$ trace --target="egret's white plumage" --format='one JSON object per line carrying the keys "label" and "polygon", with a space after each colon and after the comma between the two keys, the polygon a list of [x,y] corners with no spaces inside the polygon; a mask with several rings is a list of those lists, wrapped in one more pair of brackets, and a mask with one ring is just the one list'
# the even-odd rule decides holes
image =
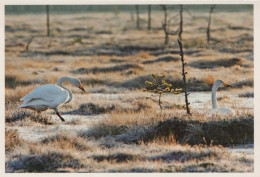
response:
{"label": "egret's white plumage", "polygon": [[44,85],[38,87],[28,94],[21,98],[21,100],[24,103],[17,108],[25,108],[34,110],[38,112],[44,111],[48,109],[53,109],[63,122],[64,120],[60,115],[57,108],[60,104],[70,102],[72,99],[72,92],[61,84],[64,81],[68,81],[74,85],[75,86],[85,91],[82,85],[78,79],[76,79],[68,77],[63,77],[58,80],[57,85],[52,84],[48,84]]}
{"label": "egret's white plumage", "polygon": [[231,86],[227,84],[220,80],[216,80],[212,88],[212,109],[208,111],[208,116],[215,116],[219,115],[224,116],[235,116],[236,114],[234,110],[230,108],[218,108],[217,100],[216,96],[216,92],[219,87],[224,87]]}

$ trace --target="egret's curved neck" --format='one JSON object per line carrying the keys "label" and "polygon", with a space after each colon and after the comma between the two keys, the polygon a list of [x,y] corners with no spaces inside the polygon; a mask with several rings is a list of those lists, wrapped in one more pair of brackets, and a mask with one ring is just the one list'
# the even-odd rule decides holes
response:
{"label": "egret's curved neck", "polygon": [[212,88],[212,109],[218,109],[218,106],[216,96],[216,92],[218,88],[217,85],[214,84]]}
{"label": "egret's curved neck", "polygon": [[70,102],[72,99],[72,92],[67,88],[62,85],[63,80],[64,81],[68,81],[72,83],[72,78],[68,77],[64,77],[60,78],[57,82],[57,85],[63,88],[68,91],[69,95],[69,100],[66,102]]}

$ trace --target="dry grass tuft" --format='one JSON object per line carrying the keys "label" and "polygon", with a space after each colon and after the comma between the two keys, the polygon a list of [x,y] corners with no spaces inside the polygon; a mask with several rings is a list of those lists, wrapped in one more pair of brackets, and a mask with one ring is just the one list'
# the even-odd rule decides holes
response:
{"label": "dry grass tuft", "polygon": [[45,153],[38,155],[25,155],[21,157],[17,160],[13,161],[9,164],[9,167],[14,168],[14,170],[21,170],[24,172],[57,172],[59,167],[60,168],[67,168],[65,167],[71,168],[78,169],[83,167],[84,165],[80,163],[81,162],[77,159],[73,158],[72,156],[68,154],[64,154],[56,152],[48,152],[50,153]]}
{"label": "dry grass tuft", "polygon": [[8,129],[10,130],[5,129],[5,149],[8,153],[8,151],[13,151],[17,146],[21,146],[22,145],[24,141],[23,140],[19,138],[19,134],[18,134],[17,130]]}
{"label": "dry grass tuft", "polygon": [[79,151],[86,151],[91,149],[86,143],[86,139],[85,139],[78,137],[71,137],[67,135],[69,133],[65,132],[61,132],[57,134],[57,135],[43,139],[41,142],[42,144],[47,145],[51,145],[59,148],[63,150],[73,149]]}
{"label": "dry grass tuft", "polygon": [[219,145],[229,146],[231,145],[249,143],[253,143],[254,139],[253,121],[253,117],[230,119],[225,119],[212,121],[208,121],[204,122],[182,119],[175,117],[174,118],[158,122],[153,125],[148,126],[140,125],[131,127],[122,135],[117,136],[117,140],[122,141],[126,143],[151,142],[164,142],[176,144],[176,143],[180,144],[187,143],[192,145],[196,144]]}
{"label": "dry grass tuft", "polygon": [[218,97],[217,100],[219,101],[226,100],[230,100],[230,97],[228,96],[221,96],[223,97]]}
{"label": "dry grass tuft", "polygon": [[79,135],[79,136],[84,137],[92,137],[97,139],[103,137],[110,136],[114,136],[122,134],[126,132],[128,128],[128,126],[124,125],[117,125],[113,124],[111,125],[104,123],[100,123],[102,124],[97,125],[89,130],[84,132],[80,132]]}
{"label": "dry grass tuft", "polygon": [[28,94],[28,90],[26,89],[23,88],[25,87],[18,87],[15,89],[10,89],[6,88],[5,91],[6,95],[5,98],[5,102],[8,103],[14,103],[18,102],[21,98],[27,94]]}
{"label": "dry grass tuft", "polygon": [[121,63],[127,60],[118,59],[116,58],[112,58],[111,57],[110,62],[115,63]]}
{"label": "dry grass tuft", "polygon": [[149,132],[145,138],[144,141],[147,142],[157,140],[163,140],[166,142],[171,142],[175,144],[178,143],[182,143],[183,140],[182,139],[186,132],[185,132],[188,126],[188,121],[180,119],[176,117],[172,118],[174,119],[169,119],[165,121],[161,121],[156,125],[151,128],[154,131]]}
{"label": "dry grass tuft", "polygon": [[[137,110],[139,111],[133,110],[128,112],[124,111],[114,111],[111,113],[111,117],[104,120],[104,121],[97,123],[94,124],[89,130],[81,132],[80,133],[79,135],[83,137],[87,137],[91,138],[92,137],[98,139],[104,137],[116,137],[119,135],[125,135],[125,133],[128,133],[134,131],[138,129],[141,131],[143,128],[145,124],[147,124],[151,123],[157,119],[155,115],[154,120],[152,120],[147,116],[148,112],[151,115],[156,114],[154,110],[151,108],[152,109],[142,110]],[[142,133],[140,133],[140,136],[142,136]]]}
{"label": "dry grass tuft", "polygon": [[194,48],[192,47],[196,48],[200,48],[205,46],[206,44],[206,40],[202,39],[191,39],[187,40],[184,40],[183,44],[184,48]]}
{"label": "dry grass tuft", "polygon": [[52,125],[53,123],[50,115],[42,114],[37,115],[33,114],[29,114],[31,115],[28,117],[31,121],[45,125]]}
{"label": "dry grass tuft", "polygon": [[[215,151],[205,151],[189,152],[180,150],[178,151],[174,151],[160,155],[157,155],[150,158],[152,160],[160,160],[168,162],[171,161],[180,162],[191,161],[195,159],[210,158],[214,158],[218,156]],[[202,165],[201,163],[200,165]]]}
{"label": "dry grass tuft", "polygon": [[209,144],[213,143],[214,145],[219,144],[226,146],[237,144],[241,144],[252,143],[254,142],[254,117],[248,117],[244,118],[242,117],[238,117],[240,118],[229,119],[225,120],[225,119],[218,121],[210,121],[206,123],[203,124],[203,129],[205,137],[206,142]]}
{"label": "dry grass tuft", "polygon": [[209,74],[211,75],[207,75],[203,80],[204,82],[212,86],[214,83],[216,79],[213,75]]}
{"label": "dry grass tuft", "polygon": [[43,81],[35,80],[22,80],[22,81],[17,79],[17,77],[12,75],[6,75],[5,78],[5,87],[10,88],[16,88],[18,86],[25,86],[35,84],[40,84],[44,83]]}
{"label": "dry grass tuft", "polygon": [[100,85],[111,85],[111,83],[107,80],[96,79],[92,78],[94,79],[88,78],[90,79],[82,79],[81,82],[83,85],[89,85],[93,86]]}
{"label": "dry grass tuft", "polygon": [[151,56],[149,52],[142,51],[138,53],[133,56],[133,57],[138,58],[142,58],[147,59],[145,58],[150,58]]}
{"label": "dry grass tuft", "polygon": [[88,103],[81,104],[79,108],[78,109],[66,112],[63,114],[76,114],[85,115],[100,114],[110,112],[115,109],[115,105],[113,104],[106,107],[99,106],[96,104],[90,102]]}
{"label": "dry grass tuft", "polygon": [[140,157],[137,155],[128,154],[124,153],[115,153],[117,154],[103,155],[95,155],[94,154],[93,159],[99,162],[101,162],[105,160],[110,162],[113,163],[113,162],[120,163],[124,162],[125,163],[129,161],[133,161],[140,160]]}
{"label": "dry grass tuft", "polygon": [[241,80],[243,81],[236,82],[232,84],[232,87],[235,88],[241,88],[246,86],[253,87],[254,85],[254,80]]}
{"label": "dry grass tuft", "polygon": [[11,112],[13,113],[9,112],[7,115],[6,113],[5,120],[8,124],[9,123],[14,122],[16,121],[25,119],[27,116],[30,116],[30,113],[27,111],[21,111],[17,112]]}
{"label": "dry grass tuft", "polygon": [[51,117],[49,115],[43,114],[36,114],[35,112],[29,111],[16,111],[11,113],[10,113],[6,115],[5,120],[8,123],[12,123],[18,121],[18,120],[23,121],[31,121],[37,123],[39,123],[45,125],[50,125],[54,123],[52,122],[51,121]]}
{"label": "dry grass tuft", "polygon": [[243,65],[243,60],[239,58],[233,58],[229,59],[222,59],[211,61],[194,61],[190,63],[190,66],[197,68],[203,69],[212,68],[210,69],[223,66],[224,67],[230,67],[236,65]]}
{"label": "dry grass tuft", "polygon": [[147,60],[142,63],[145,64],[151,64],[159,62],[169,62],[173,61],[176,62],[180,60],[178,57],[174,57],[169,55],[170,56],[166,56],[160,57],[154,60]]}
{"label": "dry grass tuft", "polygon": [[195,144],[203,144],[207,142],[204,141],[204,137],[205,137],[202,125],[194,125],[196,124],[192,125],[187,128],[186,129],[186,134],[183,138],[185,143],[190,142],[188,143]]}
{"label": "dry grass tuft", "polygon": [[116,87],[121,87],[129,89],[140,89],[145,88],[146,84],[145,83],[146,80],[152,80],[152,79],[151,75],[144,75],[146,76],[141,76],[131,79],[129,79],[125,81],[115,84]]}
{"label": "dry grass tuft", "polygon": [[14,76],[6,75],[5,78],[5,86],[7,87],[14,88],[16,85],[16,77]]}
{"label": "dry grass tuft", "polygon": [[27,62],[24,64],[25,68],[35,68],[33,69],[38,68],[50,69],[57,64],[55,63],[57,62],[50,62],[38,60],[32,60],[29,62]]}
{"label": "dry grass tuft", "polygon": [[252,92],[248,92],[240,94],[239,93],[239,97],[246,97],[247,98],[254,97],[254,93]]}
{"label": "dry grass tuft", "polygon": [[254,123],[253,122],[253,117],[243,118],[229,119],[225,120],[225,119],[217,121],[208,121],[204,122],[183,120],[179,119],[175,117],[174,119],[167,120],[163,122],[159,122],[159,124],[155,126],[154,131],[154,136],[152,136],[152,139],[157,138],[161,136],[167,137],[171,134],[173,134],[176,142],[183,143],[185,142],[191,144],[200,144],[202,143],[218,145],[219,144],[227,146],[227,145],[248,143],[252,143],[254,138],[253,139],[254,134],[253,127]]}

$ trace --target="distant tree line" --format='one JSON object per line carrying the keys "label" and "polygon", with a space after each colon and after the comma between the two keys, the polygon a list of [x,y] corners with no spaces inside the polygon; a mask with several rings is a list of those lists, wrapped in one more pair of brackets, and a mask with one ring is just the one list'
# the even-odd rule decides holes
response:
{"label": "distant tree line", "polygon": [[[115,6],[118,11],[133,11],[134,7],[134,5],[50,5],[50,10],[54,13],[81,13],[102,12],[109,11],[113,12],[115,10]],[[44,13],[46,12],[45,7],[45,5],[6,5],[5,8],[5,13],[8,14],[39,13]],[[237,11],[252,11],[253,9],[253,5],[251,4],[247,4],[245,5],[241,4],[239,5],[233,4],[234,5],[226,4],[221,5],[221,4],[217,6],[220,7],[216,10],[219,11],[230,11],[228,12]],[[185,5],[185,8],[190,10],[207,12],[211,5]],[[147,11],[147,5],[138,5],[139,7],[139,12],[142,13],[146,13]],[[152,11],[160,11],[161,9],[160,5],[152,5],[151,8]],[[180,5],[166,5],[168,10],[178,9]]]}

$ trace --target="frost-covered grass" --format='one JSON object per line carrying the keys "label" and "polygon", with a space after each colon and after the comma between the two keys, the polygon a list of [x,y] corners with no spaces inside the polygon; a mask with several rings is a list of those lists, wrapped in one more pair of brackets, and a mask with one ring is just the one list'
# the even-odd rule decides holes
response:
{"label": "frost-covered grass", "polygon": [[[5,90],[5,102],[6,172],[253,172],[254,159],[252,154],[232,152],[228,149],[234,145],[254,144],[254,123],[253,96],[254,92],[253,43],[253,26],[252,13],[244,12],[234,13],[216,13],[212,22],[212,37],[216,39],[207,45],[204,29],[206,24],[204,18],[208,18],[208,13],[195,13],[193,18],[185,18],[183,38],[187,75],[188,89],[191,93],[189,97],[192,115],[188,117],[183,109],[184,101],[183,95],[163,95],[161,99],[163,111],[161,112],[158,102],[158,95],[154,95],[141,91],[146,86],[145,81],[151,79],[152,73],[166,76],[167,82],[173,82],[174,87],[184,87],[180,73],[181,63],[175,60],[168,60],[164,58],[179,58],[178,52],[177,36],[170,36],[171,46],[163,47],[164,37],[163,31],[155,28],[161,28],[162,12],[153,12],[153,30],[135,30],[135,22],[130,21],[130,14],[121,12],[116,19],[113,13],[102,14],[96,13],[65,15],[58,14],[52,24],[61,30],[56,30],[52,28],[54,36],[49,38],[44,37],[45,33],[45,16],[40,14],[34,15],[6,15],[5,25],[9,26],[6,31]],[[77,78],[81,80],[85,89],[86,94],[64,82],[64,85],[73,91],[73,101],[58,108],[66,121],[62,123],[52,109],[38,115],[32,111],[17,109],[21,98],[38,86],[44,84],[55,84],[61,76],[68,76]],[[211,87],[216,79],[221,79],[227,83],[231,84],[234,88],[222,89],[217,92],[218,103],[220,107],[229,107],[235,110],[237,115],[233,117],[207,117],[207,111],[211,108],[210,93]],[[37,30],[28,51],[24,52],[25,47],[31,36],[30,30]],[[235,30],[227,26],[231,25],[236,26],[247,26],[247,30],[240,28]],[[18,30],[7,30],[11,28],[16,29],[23,27],[24,31]],[[86,30],[77,30],[86,24]],[[178,13],[173,11],[168,15],[173,16]],[[27,20],[36,17],[39,20]],[[88,73],[74,71],[88,71]]]}
{"label": "frost-covered grass", "polygon": [[149,143],[131,144],[118,143],[109,138],[96,141],[80,137],[70,137],[68,132],[64,132],[54,136],[44,139],[38,143],[30,143],[23,141],[21,146],[17,146],[16,150],[20,151],[19,155],[14,152],[6,159],[7,171],[12,172],[210,172],[248,172],[253,171],[253,154],[230,153],[228,149],[221,146],[206,146],[198,145],[194,146],[186,145],[172,144],[154,141]]}

